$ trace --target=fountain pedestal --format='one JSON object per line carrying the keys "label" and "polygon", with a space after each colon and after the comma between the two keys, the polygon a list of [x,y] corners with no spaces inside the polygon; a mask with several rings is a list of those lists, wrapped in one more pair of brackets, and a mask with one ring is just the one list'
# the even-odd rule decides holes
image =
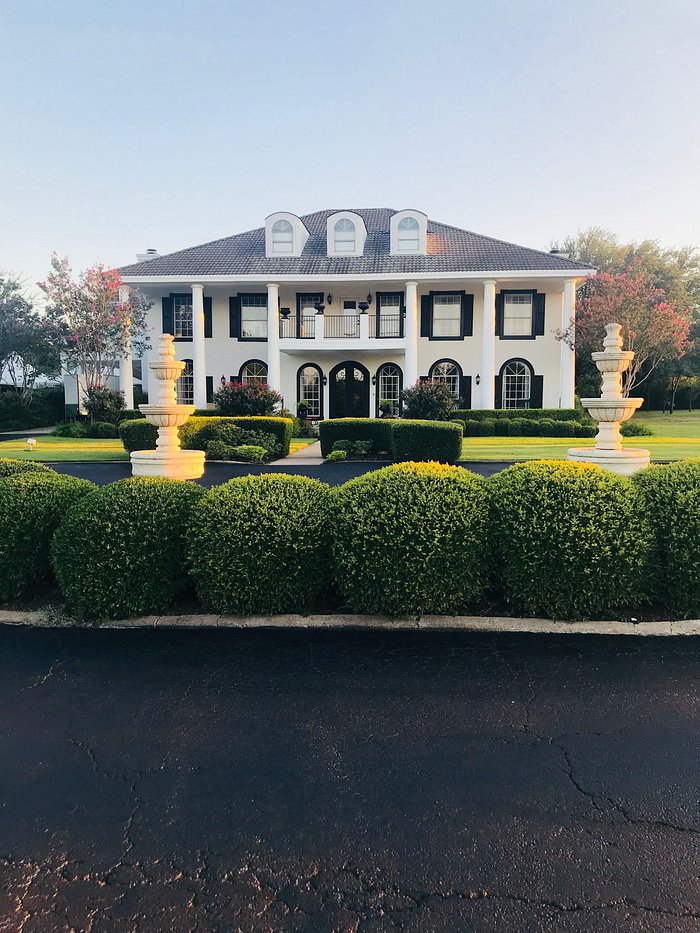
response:
{"label": "fountain pedestal", "polygon": [[643,449],[623,448],[620,424],[629,419],[643,402],[643,398],[627,398],[622,395],[622,375],[629,367],[634,357],[633,351],[622,351],[621,326],[615,322],[605,326],[604,350],[591,355],[602,376],[603,385],[600,399],[581,399],[582,405],[599,424],[595,446],[591,448],[573,448],[568,451],[568,460],[595,464],[623,475],[629,475],[650,465],[650,451]]}
{"label": "fountain pedestal", "polygon": [[155,450],[132,451],[131,455],[132,471],[133,476],[157,476],[181,480],[197,479],[204,474],[205,451],[181,449],[178,430],[195,411],[195,405],[177,404],[176,381],[185,367],[185,362],[175,360],[172,334],[164,334],[159,337],[158,358],[148,365],[156,381],[156,404],[139,405],[148,422],[159,427]]}

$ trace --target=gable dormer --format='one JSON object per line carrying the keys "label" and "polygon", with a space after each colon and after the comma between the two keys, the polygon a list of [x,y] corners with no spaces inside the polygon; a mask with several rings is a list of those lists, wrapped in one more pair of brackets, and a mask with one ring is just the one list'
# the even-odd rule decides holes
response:
{"label": "gable dormer", "polygon": [[419,211],[411,209],[406,209],[393,214],[390,221],[390,254],[395,255],[426,255],[427,230],[427,215]]}
{"label": "gable dormer", "polygon": [[286,212],[277,212],[268,216],[265,221],[265,250],[267,258],[292,258],[301,256],[308,237],[309,233],[301,219],[296,215]]}
{"label": "gable dormer", "polygon": [[327,220],[327,256],[332,257],[358,257],[363,255],[364,247],[367,236],[367,232],[363,218],[359,215],[351,211],[340,211],[330,215]]}

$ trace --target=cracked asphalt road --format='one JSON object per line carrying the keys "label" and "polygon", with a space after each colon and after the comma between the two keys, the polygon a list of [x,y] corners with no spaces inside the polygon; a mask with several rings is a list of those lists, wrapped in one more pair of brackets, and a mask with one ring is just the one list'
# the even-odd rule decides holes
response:
{"label": "cracked asphalt road", "polygon": [[184,631],[28,629],[3,625],[0,635],[0,931],[228,931],[484,931],[490,933],[700,930],[699,675],[700,639],[634,639],[385,632]]}

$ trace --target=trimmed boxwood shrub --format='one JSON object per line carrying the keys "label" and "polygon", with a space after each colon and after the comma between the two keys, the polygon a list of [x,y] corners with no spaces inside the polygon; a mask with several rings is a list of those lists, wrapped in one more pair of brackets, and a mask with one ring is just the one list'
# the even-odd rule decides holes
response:
{"label": "trimmed boxwood shrub", "polygon": [[514,418],[508,421],[508,436],[523,436],[523,424],[524,420],[522,417]]}
{"label": "trimmed boxwood shrub", "polygon": [[305,477],[280,474],[239,477],[208,491],[192,511],[189,536],[188,563],[197,593],[204,606],[216,611],[236,614],[257,613],[305,612],[311,610],[326,587],[325,569],[328,565],[329,534],[332,493],[326,485]]}
{"label": "trimmed boxwood shrub", "polygon": [[664,602],[679,613],[697,617],[700,612],[700,550],[698,546],[700,539],[700,460],[689,460],[665,465],[655,465],[634,474],[633,483],[642,496],[644,511],[648,516],[654,533],[654,548],[650,557],[647,580],[649,595]]}
{"label": "trimmed boxwood shrub", "polygon": [[184,564],[185,535],[192,506],[205,494],[202,488],[193,484],[153,477],[135,477],[115,482],[96,490],[71,507],[57,530],[52,547],[52,560],[56,577],[66,601],[78,615],[98,618],[125,617],[168,608],[187,582]]}
{"label": "trimmed boxwood shrub", "polygon": [[511,467],[489,479],[491,510],[491,531],[498,574],[506,600],[516,611],[532,615],[543,614],[556,618],[576,618],[633,604],[642,594],[643,574],[651,544],[651,532],[643,513],[640,493],[629,480],[593,465],[558,461],[537,461]]}
{"label": "trimmed boxwood shrub", "polygon": [[623,436],[632,437],[652,436],[654,433],[648,426],[648,425],[640,421],[625,421],[621,427],[621,432]]}
{"label": "trimmed boxwood shrub", "polygon": [[561,421],[569,421],[586,420],[588,417],[584,409],[497,409],[493,410],[479,409],[464,410],[458,409],[451,412],[451,417],[463,419],[481,420],[495,418],[509,419],[523,417],[522,413],[526,411],[528,419],[535,420],[543,419]]}
{"label": "trimmed boxwood shrub", "polygon": [[539,420],[524,418],[521,425],[523,436],[541,436]]}
{"label": "trimmed boxwood shrub", "polygon": [[135,450],[146,450],[155,449],[156,445],[157,432],[157,428],[144,419],[124,420],[119,425],[119,436],[127,452],[131,452]]}
{"label": "trimmed boxwood shrub", "polygon": [[[220,441],[233,447],[241,443],[241,435],[231,428],[239,428],[247,432],[272,435],[275,440],[277,456],[287,456],[290,448],[293,423],[292,419],[277,417],[202,417],[192,416],[180,429],[181,444],[184,449],[197,449],[206,450],[209,441]],[[119,435],[126,450],[154,449],[156,445],[157,429],[144,420],[124,421],[119,425]]]}
{"label": "trimmed boxwood shrub", "polygon": [[85,424],[85,436],[89,438],[97,438],[106,439],[119,437],[119,431],[117,423],[95,421],[95,422]]}
{"label": "trimmed boxwood shrub", "polygon": [[36,473],[38,472],[55,474],[55,471],[44,464],[39,462],[7,458],[0,458],[0,478],[23,473]]}
{"label": "trimmed boxwood shrub", "polygon": [[457,611],[478,599],[484,590],[488,578],[487,549],[484,544],[489,519],[485,480],[464,469],[435,463],[403,463],[395,464],[347,482],[335,492],[335,514],[332,524],[335,579],[343,597],[355,611],[400,614]]}
{"label": "trimmed boxwood shrub", "polygon": [[392,437],[392,455],[395,462],[412,461],[420,461],[455,462],[461,455],[463,432],[459,425],[448,422],[438,422],[401,420],[394,422]]}
{"label": "trimmed boxwood shrub", "polygon": [[322,456],[326,457],[333,449],[335,442],[339,440],[358,441],[372,441],[372,453],[390,453],[392,449],[392,427],[396,422],[390,419],[344,418],[342,419],[327,419],[319,422],[319,436]]}
{"label": "trimmed boxwood shrub", "polygon": [[96,488],[92,482],[48,470],[19,473],[0,479],[0,599],[12,598],[51,576],[51,569],[49,553],[52,536],[66,512],[74,503]]}
{"label": "trimmed boxwood shrub", "polygon": [[[594,437],[597,433],[597,425],[586,423],[573,424],[574,433],[573,431],[573,436],[578,437]],[[565,423],[568,428],[570,423]],[[561,433],[555,436],[562,436]]]}

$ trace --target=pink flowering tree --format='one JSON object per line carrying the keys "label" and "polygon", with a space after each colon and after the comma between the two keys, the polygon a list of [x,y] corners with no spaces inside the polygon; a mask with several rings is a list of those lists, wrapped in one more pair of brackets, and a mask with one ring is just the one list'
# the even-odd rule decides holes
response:
{"label": "pink flowering tree", "polygon": [[59,336],[62,358],[65,369],[76,376],[83,390],[87,395],[104,389],[118,367],[120,358],[128,348],[138,358],[148,347],[146,339],[149,330],[146,316],[152,302],[135,291],[130,292],[128,301],[120,302],[119,291],[123,281],[117,269],[109,269],[100,264],[87,269],[75,281],[67,258],[60,258],[54,253],[51,260],[51,270],[46,280],[37,284],[46,296],[46,318]]}
{"label": "pink flowering tree", "polygon": [[602,349],[605,325],[614,321],[622,325],[623,348],[634,351],[635,357],[625,377],[624,392],[628,396],[632,389],[645,381],[663,361],[678,360],[686,350],[692,314],[673,301],[642,272],[637,261],[633,261],[622,273],[603,272],[588,279],[578,291],[575,336],[571,333],[559,334],[560,338],[576,348],[578,372],[585,373],[591,368],[591,353]]}

